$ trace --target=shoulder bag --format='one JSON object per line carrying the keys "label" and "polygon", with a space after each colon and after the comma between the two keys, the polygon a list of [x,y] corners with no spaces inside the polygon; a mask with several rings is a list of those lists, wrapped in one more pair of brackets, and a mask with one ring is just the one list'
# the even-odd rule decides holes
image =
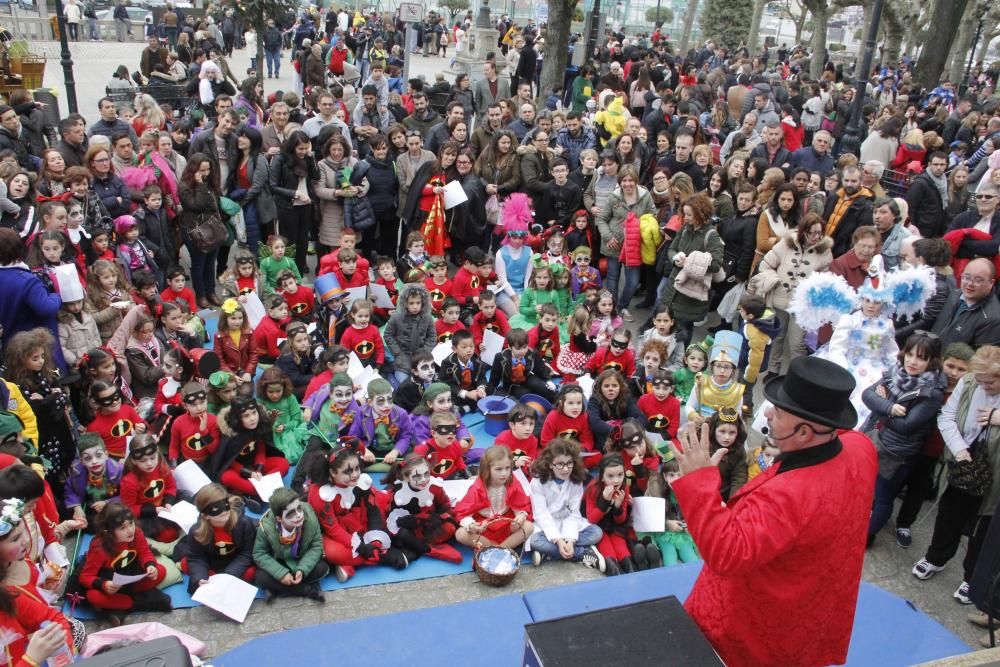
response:
{"label": "shoulder bag", "polygon": [[217,213],[206,213],[198,216],[196,225],[189,233],[191,239],[200,252],[209,253],[217,249],[226,241],[228,234],[226,227]]}

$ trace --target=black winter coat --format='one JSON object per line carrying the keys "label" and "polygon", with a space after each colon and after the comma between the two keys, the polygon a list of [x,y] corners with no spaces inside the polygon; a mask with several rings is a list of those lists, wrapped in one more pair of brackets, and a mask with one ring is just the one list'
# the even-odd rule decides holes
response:
{"label": "black winter coat", "polygon": [[[909,208],[910,219],[920,232],[923,238],[937,238],[943,235],[947,222],[946,213],[944,209],[940,192],[927,174],[923,172],[913,180],[905,198]],[[837,255],[836,250],[833,255]]]}
{"label": "black winter coat", "polygon": [[739,215],[730,221],[722,221],[717,229],[724,243],[724,251],[723,266],[727,278],[732,278],[740,282],[748,280],[755,251],[756,243],[756,230],[760,214]]}
{"label": "black winter coat", "polygon": [[204,545],[196,541],[190,532],[178,543],[174,553],[177,560],[185,557],[189,576],[188,590],[191,595],[199,588],[198,581],[209,579],[209,571],[228,574],[240,578],[253,563],[252,555],[257,531],[254,520],[242,514],[230,534],[233,540],[232,553],[222,554],[213,540]]}
{"label": "black winter coat", "polygon": [[154,260],[159,267],[167,267],[177,263],[175,259],[177,252],[174,247],[173,234],[166,219],[165,209],[160,208],[159,215],[147,211],[140,207],[132,213],[139,225],[140,238],[154,254]]}
{"label": "black winter coat", "polygon": [[[840,220],[833,235],[833,243],[832,253],[834,258],[839,257],[852,248],[852,237],[856,227],[873,225],[872,205],[873,199],[863,196],[859,196],[851,204]],[[828,221],[839,200],[839,196],[828,197],[823,216]]]}
{"label": "black winter coat", "polygon": [[399,186],[394,163],[387,160],[383,161],[379,160],[370,154],[363,162],[368,165],[367,177],[369,185],[368,198],[371,202],[372,208],[377,218],[381,220],[392,219],[398,206],[398,194]]}
{"label": "black winter coat", "polygon": [[[291,209],[294,202],[295,193],[300,179],[293,172],[292,165],[287,163],[287,155],[282,151],[274,157],[270,165],[269,180],[272,194],[278,209]],[[318,167],[313,157],[307,156],[305,160],[307,169],[306,177],[306,185],[309,196],[316,202],[317,198],[311,184],[320,178]]]}

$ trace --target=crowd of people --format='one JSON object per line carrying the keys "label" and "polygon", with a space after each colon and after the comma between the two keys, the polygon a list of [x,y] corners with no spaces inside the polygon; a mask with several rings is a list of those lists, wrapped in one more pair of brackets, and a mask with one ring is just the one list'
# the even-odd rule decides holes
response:
{"label": "crowd of people", "polygon": [[[818,81],[808,80],[804,49],[728,50],[711,42],[678,57],[658,29],[649,37],[611,33],[562,89],[538,90],[545,27],[519,26],[502,17],[497,47],[478,78],[400,79],[402,59],[461,46],[472,16],[417,24],[417,51],[405,53],[405,24],[344,12],[306,13],[287,27],[242,28],[233,8],[211,8],[204,24],[174,16],[166,33],[153,29],[135,76],[122,66],[93,118],[71,113],[50,137],[31,93],[16,90],[0,108],[0,319],[3,350],[0,426],[0,619],[11,664],[32,665],[83,646],[84,628],[54,607],[67,587],[118,622],[128,612],[172,608],[163,588],[187,578],[191,592],[221,572],[256,583],[268,596],[299,595],[323,601],[320,580],[332,572],[341,583],[372,564],[402,569],[422,556],[460,563],[455,545],[529,547],[533,561],[574,560],[611,576],[700,558],[674,489],[682,470],[671,448],[682,425],[704,426],[719,465],[722,503],[781,460],[778,437],[750,438],[756,384],[785,375],[798,357],[823,356],[854,375],[855,426],[876,444],[879,470],[867,533],[871,546],[906,489],[893,529],[898,547],[912,547],[911,526],[948,465],[931,544],[912,572],[926,580],[956,555],[964,526],[973,524],[956,600],[970,605],[969,586],[1000,490],[1000,304],[995,294],[1000,228],[1000,114],[989,72],[977,69],[961,93],[951,81],[923,91],[905,61],[873,71],[862,110],[860,156],[843,150],[855,87],[831,62]],[[487,400],[505,404],[507,428],[491,441],[473,437],[466,423]],[[665,498],[665,531],[644,534],[631,528],[633,497]],[[804,288],[822,283],[847,288],[839,317],[819,321]],[[71,580],[52,555],[79,530],[95,535]],[[267,58],[238,79],[226,59],[242,43],[254,52],[260,38]],[[184,114],[157,99],[158,84],[186,84]],[[293,91],[266,90],[288,55],[297,73]],[[179,488],[174,471],[194,465],[211,481],[198,490]],[[171,509],[183,499],[194,503],[200,518],[185,533]],[[293,471],[290,483],[263,500],[257,482]],[[913,309],[895,288],[924,280],[927,293]],[[442,481],[469,479],[468,493],[450,499]]]}

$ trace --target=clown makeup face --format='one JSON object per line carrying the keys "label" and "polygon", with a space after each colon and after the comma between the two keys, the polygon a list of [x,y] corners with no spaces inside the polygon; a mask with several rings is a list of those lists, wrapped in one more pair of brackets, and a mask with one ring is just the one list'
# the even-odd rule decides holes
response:
{"label": "clown makeup face", "polygon": [[659,368],[662,363],[659,353],[653,350],[647,350],[647,352],[643,355],[642,360],[643,365],[647,372],[647,373]]}
{"label": "clown makeup face", "polygon": [[421,491],[429,487],[432,477],[429,467],[426,463],[419,463],[404,474],[404,478],[412,490],[417,491]]}
{"label": "clown makeup face", "polygon": [[717,361],[712,364],[712,375],[713,379],[717,384],[722,385],[728,383],[733,377],[735,368],[732,363],[723,361]]}
{"label": "clown makeup face", "polygon": [[11,563],[22,560],[28,555],[30,544],[30,535],[26,525],[26,522],[22,520],[9,534],[0,540],[0,562]]}
{"label": "clown makeup face", "polygon": [[284,391],[284,386],[280,383],[273,383],[265,386],[265,396],[269,402],[278,402],[282,398]]}
{"label": "clown makeup face", "polygon": [[443,412],[450,412],[453,408],[453,402],[450,392],[443,392],[435,397],[430,404],[431,411],[432,413]]}
{"label": "clown makeup face", "polygon": [[569,418],[574,419],[582,414],[584,401],[582,392],[577,392],[573,392],[568,394],[564,397],[562,411]]}
{"label": "clown makeup face", "polygon": [[285,529],[290,531],[295,530],[302,526],[305,519],[304,512],[301,501],[296,499],[287,506],[281,515],[279,520],[281,524]]}
{"label": "clown makeup face", "polygon": [[564,481],[568,480],[573,471],[574,463],[573,459],[567,455],[559,455],[552,461],[551,468],[553,474],[556,479]]}
{"label": "clown makeup face", "polygon": [[620,465],[614,465],[606,468],[603,473],[601,479],[602,483],[617,489],[621,488],[622,484],[624,483],[625,475],[624,467]]}
{"label": "clown makeup face", "polygon": [[873,300],[866,297],[862,300],[861,310],[864,316],[868,318],[874,318],[880,316],[882,309],[882,303],[878,301]]}
{"label": "clown makeup face", "polygon": [[444,448],[448,447],[455,441],[457,432],[457,424],[442,424],[432,427],[432,433],[435,444],[439,447]]}
{"label": "clown makeup face", "polygon": [[136,524],[134,520],[129,520],[124,523],[113,531],[115,541],[118,543],[131,543],[135,536],[136,530]]}
{"label": "clown makeup face", "polygon": [[612,402],[617,399],[621,391],[621,387],[618,381],[613,377],[608,377],[602,384],[600,389],[601,393],[605,400]]}
{"label": "clown makeup face", "polygon": [[532,418],[528,418],[515,422],[509,422],[509,426],[514,436],[518,439],[524,439],[529,437],[533,433],[536,420]]}
{"label": "clown makeup face", "polygon": [[735,424],[721,423],[715,428],[715,436],[718,443],[722,448],[728,449],[735,444],[738,436],[738,429]]}
{"label": "clown makeup face", "polygon": [[557,256],[562,254],[563,251],[564,239],[561,235],[556,234],[547,239],[547,248],[552,254]]}
{"label": "clown makeup face", "polygon": [[557,316],[546,313],[541,315],[539,322],[541,329],[547,332],[553,331],[557,327],[558,321]]}
{"label": "clown makeup face", "polygon": [[512,475],[512,463],[510,458],[504,458],[491,464],[489,472],[489,486],[497,487],[505,485]]}
{"label": "clown makeup face", "polygon": [[589,267],[591,262],[591,258],[589,255],[582,253],[579,254],[574,257],[574,263],[577,267],[582,269]]}
{"label": "clown makeup face", "polygon": [[166,375],[177,381],[180,381],[183,371],[182,366],[169,358],[165,358],[162,365],[163,370]]}
{"label": "clown makeup face", "polygon": [[373,410],[378,416],[388,416],[393,408],[392,393],[386,393],[384,394],[377,394],[371,399],[370,399]]}
{"label": "clown makeup face", "polygon": [[96,474],[104,470],[108,457],[106,449],[101,446],[89,448],[80,454],[80,459],[83,464],[91,474]]}
{"label": "clown makeup face", "polygon": [[243,428],[252,431],[259,425],[260,419],[259,411],[254,407],[250,408],[241,413],[240,418],[240,422]]}
{"label": "clown makeup face", "polygon": [[361,464],[359,458],[355,455],[351,455],[346,458],[337,469],[330,472],[331,481],[334,485],[344,488],[356,486],[361,474]]}
{"label": "clown makeup face", "polygon": [[344,408],[349,404],[353,397],[353,388],[349,386],[336,386],[331,389],[331,399],[336,407],[340,409]]}
{"label": "clown makeup face", "polygon": [[706,357],[704,352],[699,349],[692,349],[686,353],[684,360],[686,368],[694,373],[699,372],[705,368],[706,362]]}
{"label": "clown makeup face", "polygon": [[423,382],[431,382],[435,375],[435,371],[433,363],[428,361],[424,361],[419,363],[416,369],[415,376]]}

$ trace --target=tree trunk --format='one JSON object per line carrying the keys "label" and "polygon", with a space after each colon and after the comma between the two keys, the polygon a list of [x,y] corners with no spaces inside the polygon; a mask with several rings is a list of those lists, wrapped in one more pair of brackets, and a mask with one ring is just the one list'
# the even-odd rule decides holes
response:
{"label": "tree trunk", "polygon": [[[545,47],[545,56],[540,77],[539,94],[539,99],[544,100],[552,91],[556,85],[563,85],[568,58],[568,43],[573,13],[575,6],[575,0],[552,0],[549,4],[549,12],[547,36]],[[586,49],[586,41],[576,43],[575,48]]]}
{"label": "tree trunk", "polygon": [[933,26],[934,38],[924,45],[921,55],[918,61],[914,79],[923,85],[926,90],[931,90],[938,85],[939,80],[944,70],[948,55],[957,33],[960,22],[970,0],[952,0],[946,1],[938,0],[930,17],[929,25]]}
{"label": "tree trunk", "polygon": [[797,45],[802,43],[802,34],[809,15],[809,10],[803,6],[801,14],[795,22],[795,41]]}
{"label": "tree trunk", "polygon": [[887,66],[890,65],[894,66],[899,60],[904,33],[903,28],[899,18],[889,4],[887,3],[885,15],[885,32],[886,36],[883,54],[882,64]]}
{"label": "tree trunk", "polygon": [[680,43],[679,50],[682,57],[686,56],[688,49],[694,22],[695,15],[697,11],[699,0],[688,0],[688,2]]}
{"label": "tree trunk", "polygon": [[980,38],[980,42],[977,48],[977,52],[975,58],[975,63],[984,63],[986,58],[989,47],[991,43],[997,36],[997,32],[991,30],[987,32],[984,29],[984,33]]}
{"label": "tree trunk", "polygon": [[812,13],[814,29],[811,38],[810,51],[811,49],[810,78],[815,80],[821,77],[827,56],[827,25],[831,11],[825,0],[807,0],[808,7]]}
{"label": "tree trunk", "polygon": [[951,50],[949,64],[947,71],[950,80],[957,83],[962,80],[962,76],[976,28],[978,18],[976,2],[970,2],[960,22],[957,35]]}
{"label": "tree trunk", "polygon": [[766,0],[754,0],[753,5],[753,12],[747,40],[746,41],[747,47],[751,53],[755,53],[759,44],[763,42],[759,36],[761,22],[763,11]]}

